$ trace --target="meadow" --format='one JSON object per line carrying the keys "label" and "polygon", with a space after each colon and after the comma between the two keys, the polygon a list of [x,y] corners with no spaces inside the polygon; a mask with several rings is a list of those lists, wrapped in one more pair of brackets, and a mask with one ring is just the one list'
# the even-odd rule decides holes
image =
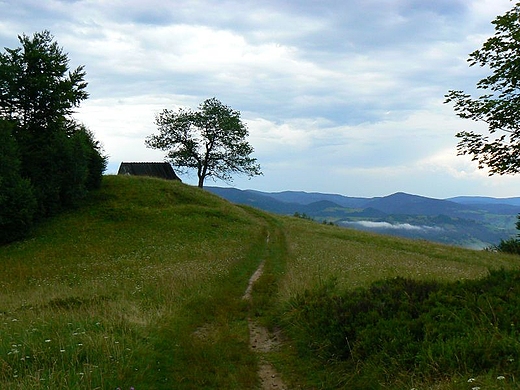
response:
{"label": "meadow", "polygon": [[[329,348],[337,332],[347,332],[345,323],[338,320],[335,331],[321,320],[335,318],[323,308],[342,313],[360,300],[379,302],[382,296],[373,291],[393,292],[395,312],[404,312],[406,291],[411,294],[434,282],[444,289],[496,275],[509,275],[519,268],[518,257],[395,238],[324,225],[292,217],[279,217],[250,208],[236,206],[196,187],[149,178],[106,176],[101,189],[80,207],[39,225],[28,239],[0,247],[0,389],[20,389],[255,389],[260,385],[257,374],[259,358],[249,347],[248,317],[253,317],[269,328],[280,330],[285,338],[280,348],[263,355],[278,368],[289,388],[318,389],[349,388],[436,388],[440,389],[517,388],[518,366],[486,367],[451,365],[454,371],[441,376],[434,370],[424,377],[410,371],[412,366],[393,365],[402,371],[380,370],[382,361],[367,352],[363,360]],[[250,303],[241,299],[251,275],[264,260],[264,273],[254,288]],[[519,350],[516,330],[503,330],[498,322],[494,335]],[[452,296],[431,288],[447,308]],[[358,318],[348,318],[362,326],[375,329],[373,324]],[[354,379],[374,377],[369,387],[365,387]],[[406,327],[408,322],[388,322],[386,326]],[[435,326],[439,319],[421,319],[426,325]],[[500,300],[501,310],[512,311]],[[382,344],[376,337],[384,337],[374,333],[374,343]],[[391,286],[373,290],[380,283]],[[420,307],[428,307],[425,295]],[[316,326],[330,331],[318,333]]]}

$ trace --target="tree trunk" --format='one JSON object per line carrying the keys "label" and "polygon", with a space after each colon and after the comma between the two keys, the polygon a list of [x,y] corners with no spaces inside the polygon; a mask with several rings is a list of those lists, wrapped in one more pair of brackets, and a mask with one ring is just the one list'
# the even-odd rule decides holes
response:
{"label": "tree trunk", "polygon": [[199,188],[203,188],[204,181],[204,177],[203,176],[199,176],[198,185]]}

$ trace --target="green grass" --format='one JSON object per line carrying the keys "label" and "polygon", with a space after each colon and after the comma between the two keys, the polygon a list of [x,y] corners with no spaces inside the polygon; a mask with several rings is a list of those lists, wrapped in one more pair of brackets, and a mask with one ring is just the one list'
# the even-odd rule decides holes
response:
{"label": "green grass", "polygon": [[[515,314],[520,303],[507,298],[494,300],[501,293],[510,294],[518,280],[505,271],[505,280],[491,278],[492,283],[485,281],[491,270],[510,269],[512,273],[520,264],[518,257],[441,245],[423,241],[415,241],[328,226],[286,217],[283,222],[287,249],[287,266],[279,281],[280,288],[277,297],[278,318],[289,340],[282,352],[273,357],[278,363],[281,371],[287,373],[294,388],[394,389],[419,388],[452,389],[471,389],[479,385],[468,386],[467,379],[477,378],[482,389],[517,388],[516,378],[520,369],[514,361],[520,359],[520,334],[511,333],[511,324],[520,320]],[[410,296],[427,289],[431,283],[439,283],[443,288],[424,309],[420,320],[410,315]],[[428,333],[443,326],[450,328],[445,340]],[[491,321],[493,310],[512,311],[501,321]],[[392,287],[402,279],[416,282],[413,288]],[[474,280],[475,292],[468,292],[467,287],[454,288]],[[468,309],[470,299],[479,300],[479,304]],[[492,367],[477,365],[481,361],[492,362]],[[384,316],[380,307],[393,308]],[[506,355],[505,351],[515,351],[514,358]],[[365,307],[357,316],[354,308]],[[499,290],[489,292],[494,282]],[[456,301],[459,306],[449,307],[451,301]],[[499,331],[492,323],[502,325]],[[409,329],[420,329],[414,335]],[[483,300],[484,292],[491,299]],[[504,357],[493,360],[494,355]],[[505,380],[496,380],[503,375]]]}
{"label": "green grass", "polygon": [[[100,191],[92,195],[87,204],[40,225],[27,240],[0,247],[0,389],[124,389],[255,389],[259,384],[256,371],[259,357],[249,349],[247,319],[250,315],[269,328],[282,327],[286,338],[282,349],[266,354],[283,375],[290,388],[364,388],[347,386],[348,379],[356,377],[360,366],[317,353],[287,321],[292,310],[298,311],[297,298],[323,292],[323,286],[333,286],[322,299],[351,294],[382,279],[399,277],[446,283],[487,277],[489,269],[518,268],[517,257],[382,236],[320,224],[296,218],[274,216],[251,208],[236,206],[204,191],[181,184],[146,178],[107,176]],[[470,371],[459,370],[435,384],[437,388],[472,389],[466,378]],[[251,303],[241,300],[251,274],[265,260],[264,274],[255,286]],[[511,386],[511,380],[499,381],[489,369],[476,377],[483,389],[501,385]],[[429,379],[422,378],[424,386],[434,386]],[[406,372],[400,372],[401,384]],[[379,365],[373,360],[372,369]]]}
{"label": "green grass", "polygon": [[[16,389],[49,388],[55,389],[136,387],[150,389],[171,388],[173,382],[177,388],[249,388],[256,380],[256,361],[248,349],[246,313],[240,298],[247,285],[248,276],[259,265],[258,251],[264,250],[266,222],[205,192],[176,183],[169,183],[158,180],[107,176],[102,190],[86,206],[50,221],[35,231],[32,239],[0,248],[0,388]],[[196,331],[202,328],[211,329],[209,337],[199,338]]]}
{"label": "green grass", "polygon": [[377,280],[399,276],[425,280],[433,279],[450,280],[473,279],[487,275],[489,268],[509,268],[518,266],[516,257],[466,249],[438,244],[421,240],[411,240],[336,227],[326,226],[294,218],[285,218],[284,223],[291,261],[283,282],[284,287],[281,295],[282,301],[312,286],[319,280],[337,279],[339,286],[351,289],[368,285]]}

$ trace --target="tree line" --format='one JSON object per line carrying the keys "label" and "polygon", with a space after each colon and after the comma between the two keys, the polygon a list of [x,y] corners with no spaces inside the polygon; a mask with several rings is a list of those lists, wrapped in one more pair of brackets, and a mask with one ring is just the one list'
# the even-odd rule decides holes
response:
{"label": "tree line", "polygon": [[96,141],[92,132],[72,117],[73,111],[89,95],[86,91],[85,72],[83,65],[70,71],[68,56],[57,43],[48,30],[30,36],[24,35],[19,36],[20,47],[12,49],[6,48],[0,55],[0,243],[5,243],[25,237],[35,222],[78,204],[90,191],[99,187],[107,162],[100,143]]}

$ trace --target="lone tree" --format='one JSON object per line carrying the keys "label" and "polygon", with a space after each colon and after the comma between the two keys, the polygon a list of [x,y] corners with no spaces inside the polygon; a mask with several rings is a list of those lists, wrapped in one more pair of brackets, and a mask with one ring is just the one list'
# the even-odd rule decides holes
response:
{"label": "lone tree", "polygon": [[199,107],[199,111],[193,111],[189,109],[180,109],[176,112],[166,109],[157,115],[155,122],[160,134],[149,136],[145,142],[147,147],[167,151],[167,157],[173,165],[183,170],[196,169],[198,178],[198,187],[202,188],[206,178],[210,177],[230,181],[233,173],[245,174],[249,176],[261,175],[260,167],[255,158],[250,157],[253,151],[252,146],[245,140],[248,135],[247,126],[240,120],[240,113],[223,104],[215,98],[205,100]]}
{"label": "lone tree", "polygon": [[490,175],[497,174],[515,174],[520,172],[520,1],[513,8],[502,16],[498,16],[492,23],[495,27],[495,34],[484,43],[482,48],[471,53],[468,60],[470,66],[479,65],[490,69],[492,74],[476,83],[477,88],[486,91],[483,95],[477,98],[458,90],[449,91],[446,97],[446,103],[453,103],[455,112],[459,117],[476,121],[482,121],[487,124],[489,135],[480,134],[470,131],[461,131],[455,136],[461,139],[458,144],[458,155],[471,155],[473,161],[477,161],[480,169],[487,167]]}

